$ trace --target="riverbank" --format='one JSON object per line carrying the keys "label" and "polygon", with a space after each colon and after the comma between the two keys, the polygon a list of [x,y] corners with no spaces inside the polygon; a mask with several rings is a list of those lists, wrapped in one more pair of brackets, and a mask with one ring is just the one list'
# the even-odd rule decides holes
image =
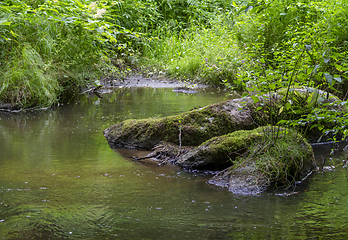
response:
{"label": "riverbank", "polygon": [[210,85],[199,82],[195,82],[183,81],[173,78],[169,78],[163,75],[148,76],[138,73],[127,77],[123,80],[113,79],[115,78],[107,79],[102,79],[101,84],[103,87],[108,89],[116,87],[139,87],[160,88],[180,88],[184,87],[193,89],[210,87]]}
{"label": "riverbank", "polygon": [[[206,88],[211,87],[210,85],[199,82],[195,82],[183,81],[176,79],[172,79],[162,75],[151,76],[147,76],[141,73],[137,73],[128,76],[123,79],[115,78],[105,78],[100,80],[100,85],[90,85],[86,88],[81,90],[81,94],[102,94],[111,92],[117,88],[170,88],[182,90],[186,90]],[[37,110],[48,109],[46,108],[37,108],[37,107],[22,109],[14,104],[8,103],[0,103],[0,111],[5,112],[20,112],[32,110]]]}

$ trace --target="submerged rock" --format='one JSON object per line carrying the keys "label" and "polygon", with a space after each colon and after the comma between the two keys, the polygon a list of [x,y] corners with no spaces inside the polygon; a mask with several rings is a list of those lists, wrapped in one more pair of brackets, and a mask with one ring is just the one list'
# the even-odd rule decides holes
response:
{"label": "submerged rock", "polygon": [[257,170],[256,165],[251,165],[243,168],[241,167],[237,169],[232,169],[232,167],[226,169],[220,172],[211,179],[206,182],[220,187],[226,187],[231,192],[235,194],[242,195],[257,195],[263,192],[269,187],[270,183],[266,177],[261,174]]}

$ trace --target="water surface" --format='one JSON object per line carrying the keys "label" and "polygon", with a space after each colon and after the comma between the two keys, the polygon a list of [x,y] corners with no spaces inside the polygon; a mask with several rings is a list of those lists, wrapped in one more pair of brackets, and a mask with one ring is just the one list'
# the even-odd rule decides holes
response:
{"label": "water surface", "polygon": [[0,239],[320,239],[341,239],[346,237],[347,228],[348,196],[347,170],[338,164],[343,164],[344,156],[334,157],[327,156],[328,151],[318,152],[317,158],[324,159],[327,165],[336,165],[335,171],[317,172],[313,174],[296,189],[270,191],[258,196],[243,196],[233,195],[225,189],[205,184],[211,176],[203,173],[188,173],[175,166],[158,166],[155,162],[147,161],[142,163],[133,161],[131,156],[143,156],[148,152],[126,149],[112,150],[101,133],[106,127],[126,119],[166,116],[183,112],[193,108],[227,100],[230,96],[208,90],[189,95],[175,93],[168,89],[121,89],[113,93],[103,95],[102,100],[94,95],[49,111],[19,114],[0,114]]}

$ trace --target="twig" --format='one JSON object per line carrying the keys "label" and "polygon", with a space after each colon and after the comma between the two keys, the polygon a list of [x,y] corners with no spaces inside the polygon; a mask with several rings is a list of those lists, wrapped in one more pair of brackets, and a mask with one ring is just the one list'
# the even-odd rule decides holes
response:
{"label": "twig", "polygon": [[180,125],[179,132],[179,146],[178,153],[176,157],[178,157],[181,152],[181,147],[182,143],[181,138],[181,128],[182,128]]}
{"label": "twig", "polygon": [[157,153],[147,156],[138,158],[134,156],[133,157],[134,160],[137,161],[150,158],[156,157],[158,154]]}

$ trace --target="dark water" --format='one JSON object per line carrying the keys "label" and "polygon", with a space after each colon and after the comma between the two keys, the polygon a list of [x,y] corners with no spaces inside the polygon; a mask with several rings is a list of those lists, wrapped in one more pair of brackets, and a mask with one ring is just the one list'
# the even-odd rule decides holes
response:
{"label": "dark water", "polygon": [[[270,191],[259,196],[239,196],[231,194],[227,190],[206,184],[206,180],[211,176],[198,173],[187,173],[174,166],[160,166],[152,162],[141,163],[132,161],[131,156],[143,156],[147,152],[123,149],[115,151],[110,148],[101,132],[111,124],[130,118],[142,118],[172,115],[198,107],[222,101],[229,98],[222,94],[201,91],[193,96],[174,93],[169,89],[124,89],[112,94],[104,95],[102,99],[91,97],[48,111],[16,115],[0,114],[0,239],[343,239],[347,238],[348,224],[348,180],[346,167],[338,166],[334,171],[318,172],[314,173],[296,189],[297,194],[291,194],[294,189]],[[331,158],[326,156],[328,151],[321,146],[317,151],[317,158],[326,160],[326,165],[338,165],[343,163],[344,156]],[[287,197],[284,193],[291,193]]]}

